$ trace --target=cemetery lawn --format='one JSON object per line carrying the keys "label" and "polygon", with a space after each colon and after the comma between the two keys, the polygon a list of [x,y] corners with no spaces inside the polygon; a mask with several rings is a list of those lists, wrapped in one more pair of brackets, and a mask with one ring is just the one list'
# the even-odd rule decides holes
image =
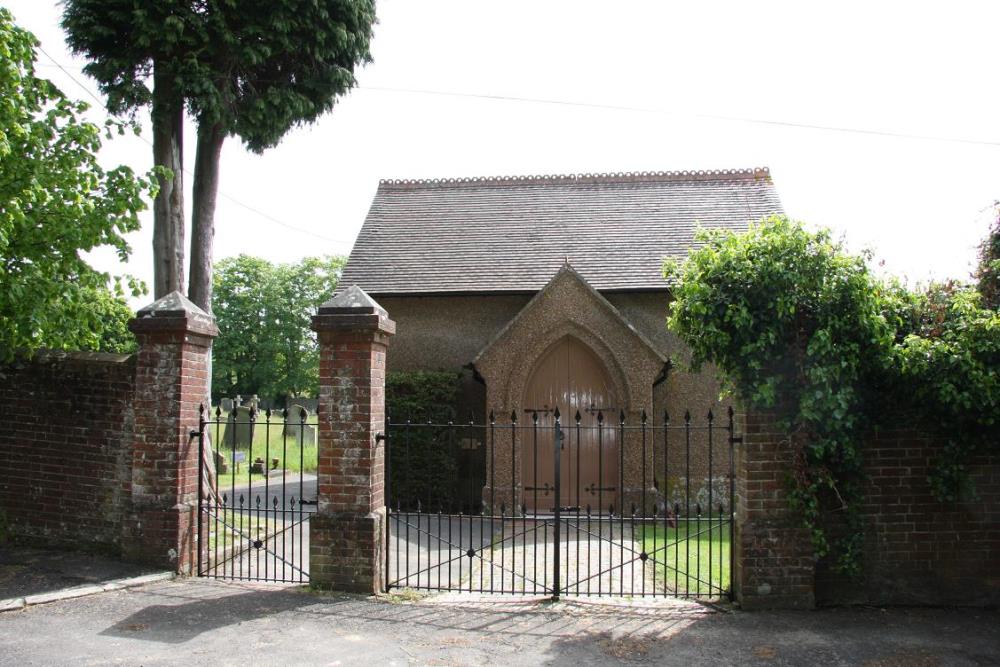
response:
{"label": "cemetery lawn", "polygon": [[[217,475],[219,493],[224,493],[235,484],[236,487],[265,479],[263,474],[249,474],[250,464],[257,458],[265,459],[268,468],[272,469],[273,459],[278,458],[277,470],[283,469],[289,472],[289,484],[293,471],[296,482],[300,470],[304,472],[315,472],[317,468],[317,459],[318,449],[315,442],[302,444],[297,437],[283,435],[283,423],[280,416],[275,416],[269,421],[263,416],[255,423],[252,443],[250,447],[238,447],[236,451],[243,454],[244,461],[238,464],[239,470],[234,481],[233,450],[224,440],[225,424],[228,419],[228,413],[222,413],[219,423],[209,422],[207,426],[215,451],[221,454],[227,462],[230,471]],[[315,430],[317,426],[317,415],[309,415],[305,423]]]}
{"label": "cemetery lawn", "polygon": [[[711,528],[707,517],[700,520],[691,519],[689,530],[682,521],[676,528],[660,526],[637,529],[636,533],[642,540],[642,547],[656,562],[656,582],[666,581],[668,588],[682,593],[717,594],[721,595],[730,588],[730,534],[728,521],[721,526],[714,522]],[[690,538],[685,534],[688,529]]]}
{"label": "cemetery lawn", "polygon": [[221,553],[237,544],[244,546],[252,539],[258,538],[263,540],[276,531],[285,522],[272,518],[268,518],[262,515],[258,516],[253,512],[238,513],[232,510],[228,510],[208,519],[208,548],[210,553],[214,554],[217,549]]}

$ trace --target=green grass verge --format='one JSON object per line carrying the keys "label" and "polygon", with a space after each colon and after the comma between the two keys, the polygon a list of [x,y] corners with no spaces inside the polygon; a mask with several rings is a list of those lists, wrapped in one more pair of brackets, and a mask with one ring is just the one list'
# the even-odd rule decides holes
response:
{"label": "green grass verge", "polygon": [[666,582],[668,588],[679,593],[706,596],[720,595],[731,588],[730,555],[730,532],[728,522],[720,526],[717,519],[709,520],[703,517],[700,522],[692,519],[688,528],[682,520],[677,528],[646,527],[642,535],[643,549],[653,555],[657,568],[656,577],[658,582]]}
{"label": "green grass verge", "polygon": [[217,548],[221,557],[223,551],[237,545],[246,547],[250,539],[258,538],[264,540],[269,535],[274,533],[285,522],[263,516],[257,516],[252,512],[239,513],[232,510],[221,511],[216,515],[209,515],[205,517],[209,532],[207,542],[209,554],[215,555]]}

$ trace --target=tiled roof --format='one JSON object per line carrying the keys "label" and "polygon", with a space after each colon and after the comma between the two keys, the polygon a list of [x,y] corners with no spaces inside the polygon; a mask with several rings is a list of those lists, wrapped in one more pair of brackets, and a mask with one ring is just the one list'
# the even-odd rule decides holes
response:
{"label": "tiled roof", "polygon": [[382,181],[342,276],[341,285],[356,284],[371,294],[505,292],[525,292],[541,290],[567,260],[597,290],[637,290],[665,288],[660,271],[664,257],[684,257],[698,225],[739,230],[767,215],[783,211],[777,194],[766,169],[455,179],[416,181]]}

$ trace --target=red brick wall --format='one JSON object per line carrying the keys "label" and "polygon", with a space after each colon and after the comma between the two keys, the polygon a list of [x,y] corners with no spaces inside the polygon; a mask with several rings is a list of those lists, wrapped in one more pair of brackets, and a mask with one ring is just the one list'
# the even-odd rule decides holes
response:
{"label": "red brick wall", "polygon": [[[855,580],[834,572],[829,558],[816,563],[799,515],[788,508],[787,475],[794,459],[788,437],[768,414],[746,415],[742,444],[737,447],[736,568],[733,578],[737,596],[745,608],[804,607],[820,604],[947,604],[986,605],[1000,602],[1000,456],[982,456],[969,466],[977,497],[953,503],[941,503],[932,496],[928,478],[941,444],[928,435],[929,431],[915,428],[880,430],[867,437],[863,451],[867,476],[863,499],[864,546],[862,558],[863,576]],[[824,524],[833,539],[847,530],[837,511],[824,514]]]}
{"label": "red brick wall", "polygon": [[732,575],[736,597],[744,609],[788,608],[809,608],[814,606],[814,561],[809,537],[798,515],[789,508],[786,477],[793,464],[793,450],[788,435],[777,426],[769,414],[747,414],[740,419],[744,439],[736,448],[736,520],[734,543],[736,567]]}
{"label": "red brick wall", "polygon": [[375,440],[375,434],[383,430],[387,336],[377,331],[320,330],[320,385],[318,411],[318,511],[310,519],[310,578],[314,586],[339,590],[370,593],[380,591],[382,584],[384,509],[384,444]]}
{"label": "red brick wall", "polygon": [[821,604],[1000,604],[1000,456],[981,456],[969,466],[977,495],[958,502],[943,503],[933,498],[928,478],[941,444],[916,429],[879,430],[867,440],[864,451],[867,480],[864,501],[865,542],[863,579],[854,581],[833,572],[829,562],[821,561],[817,566],[817,601]]}
{"label": "red brick wall", "polygon": [[90,353],[49,353],[0,369],[0,520],[15,539],[45,544],[117,551],[121,544],[121,531],[131,494],[135,357]]}

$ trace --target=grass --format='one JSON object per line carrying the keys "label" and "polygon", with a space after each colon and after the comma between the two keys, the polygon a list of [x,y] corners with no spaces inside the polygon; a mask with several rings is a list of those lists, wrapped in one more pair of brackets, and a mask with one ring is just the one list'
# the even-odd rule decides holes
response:
{"label": "grass", "polygon": [[[212,440],[215,451],[225,457],[230,471],[217,475],[220,493],[234,484],[238,486],[262,480],[264,476],[260,474],[249,474],[250,465],[255,458],[270,459],[279,458],[278,468],[297,473],[301,470],[305,472],[315,472],[317,468],[317,447],[314,442],[301,447],[297,437],[283,436],[283,422],[281,416],[273,416],[269,424],[262,415],[255,424],[251,446],[238,447],[236,451],[244,453],[244,462],[238,464],[240,469],[237,474],[232,463],[233,451],[224,437],[228,414],[223,412],[218,421],[211,421],[206,425]],[[317,415],[310,415],[306,420],[306,424],[316,429],[317,425]],[[269,469],[272,462],[268,461]]]}
{"label": "grass", "polygon": [[[720,595],[731,588],[730,557],[730,531],[728,523],[718,524],[718,520],[713,518],[710,525],[709,519],[703,516],[700,522],[693,518],[687,528],[682,520],[676,528],[659,526],[645,528],[643,534],[643,549],[650,554],[656,553],[654,557],[657,563],[657,581],[666,581],[669,588],[676,588],[679,593],[697,595]],[[711,563],[708,557],[711,549]]]}
{"label": "grass", "polygon": [[246,546],[249,539],[254,538],[264,539],[282,525],[283,521],[263,516],[257,516],[251,512],[242,513],[242,527],[240,513],[233,510],[220,510],[218,514],[206,516],[209,531],[207,542],[209,553],[214,555],[217,547],[220,551],[230,548],[235,544]]}

